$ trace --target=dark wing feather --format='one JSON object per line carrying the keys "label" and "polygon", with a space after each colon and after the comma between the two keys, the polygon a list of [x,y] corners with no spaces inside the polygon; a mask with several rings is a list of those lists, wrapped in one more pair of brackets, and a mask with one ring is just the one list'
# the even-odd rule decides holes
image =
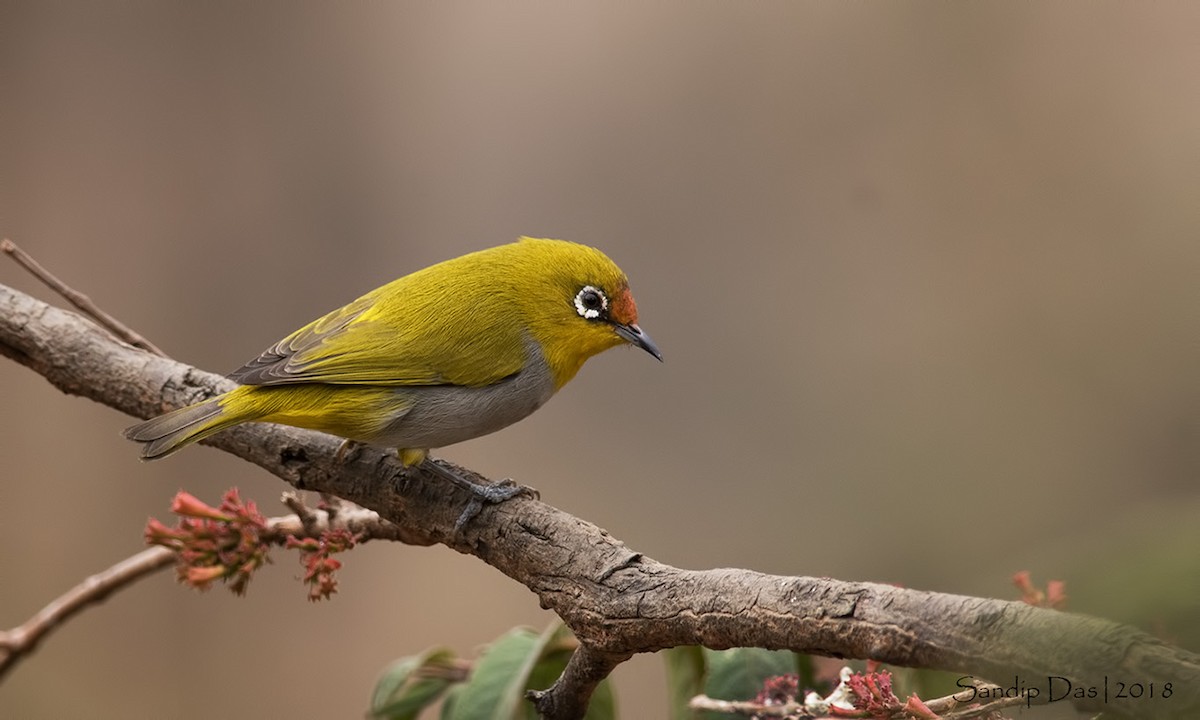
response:
{"label": "dark wing feather", "polygon": [[310,352],[328,339],[342,332],[370,307],[370,294],[324,316],[286,337],[254,359],[228,375],[230,379],[245,385],[268,385],[311,382],[315,382],[291,362],[297,354]]}

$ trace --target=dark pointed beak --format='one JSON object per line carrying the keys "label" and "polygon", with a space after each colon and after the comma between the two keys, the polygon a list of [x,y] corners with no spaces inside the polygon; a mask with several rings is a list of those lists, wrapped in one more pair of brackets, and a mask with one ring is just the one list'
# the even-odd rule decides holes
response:
{"label": "dark pointed beak", "polygon": [[644,350],[652,355],[660,361],[664,361],[662,355],[656,345],[647,334],[642,331],[636,323],[622,324],[614,323],[614,328],[617,334],[630,343]]}

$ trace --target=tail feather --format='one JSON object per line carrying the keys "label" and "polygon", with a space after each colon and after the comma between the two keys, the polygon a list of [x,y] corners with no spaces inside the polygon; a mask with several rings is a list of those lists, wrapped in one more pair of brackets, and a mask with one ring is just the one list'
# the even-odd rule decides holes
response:
{"label": "tail feather", "polygon": [[155,417],[126,429],[123,435],[129,439],[143,443],[141,458],[149,460],[167,456],[187,445],[212,435],[245,419],[227,411],[221,405],[221,397],[215,397],[208,400]]}

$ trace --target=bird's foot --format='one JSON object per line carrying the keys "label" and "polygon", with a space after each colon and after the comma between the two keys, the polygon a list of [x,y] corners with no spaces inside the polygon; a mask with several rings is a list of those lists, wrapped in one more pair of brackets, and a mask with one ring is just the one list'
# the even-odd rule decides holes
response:
{"label": "bird's foot", "polygon": [[525,495],[537,500],[540,496],[537,490],[517,483],[510,478],[506,478],[494,483],[480,483],[469,480],[428,458],[422,464],[426,469],[471,493],[472,497],[455,523],[455,533],[459,532],[482,510],[484,503],[493,504],[503,502],[519,495]]}

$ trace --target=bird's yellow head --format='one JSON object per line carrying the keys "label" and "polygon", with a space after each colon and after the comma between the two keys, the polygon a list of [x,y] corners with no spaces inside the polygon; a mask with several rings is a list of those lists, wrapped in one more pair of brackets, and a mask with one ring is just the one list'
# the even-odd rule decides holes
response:
{"label": "bird's yellow head", "polygon": [[651,339],[639,328],[637,308],[625,274],[602,252],[590,247],[561,240],[522,238],[516,243],[506,246],[505,260],[519,267],[510,277],[521,277],[518,296],[512,299],[521,307],[530,334],[540,345],[559,388],[570,380],[588,358],[612,347],[627,343],[642,348],[661,361],[661,354]]}

